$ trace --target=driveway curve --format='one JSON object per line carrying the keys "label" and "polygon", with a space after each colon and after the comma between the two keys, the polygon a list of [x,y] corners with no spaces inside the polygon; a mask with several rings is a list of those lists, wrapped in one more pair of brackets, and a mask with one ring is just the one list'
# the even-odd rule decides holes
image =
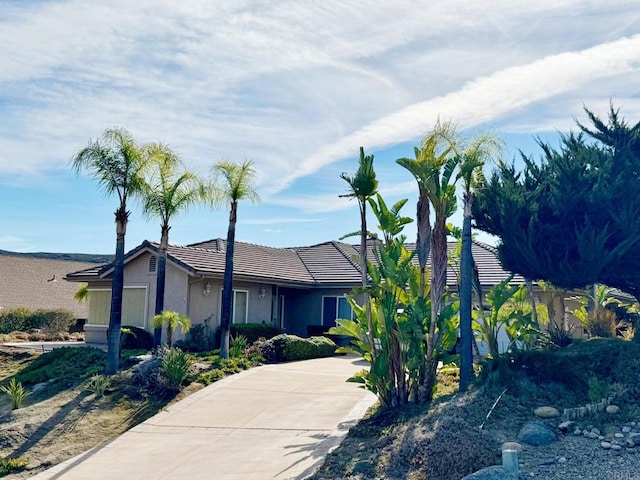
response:
{"label": "driveway curve", "polygon": [[32,477],[38,480],[62,479],[67,480],[207,479],[230,480],[302,479],[312,474],[320,465],[327,453],[341,442],[347,432],[377,400],[374,395],[345,380],[355,372],[366,367],[366,363],[352,356],[340,356],[327,358],[258,367],[226,378],[195,393],[109,442]]}

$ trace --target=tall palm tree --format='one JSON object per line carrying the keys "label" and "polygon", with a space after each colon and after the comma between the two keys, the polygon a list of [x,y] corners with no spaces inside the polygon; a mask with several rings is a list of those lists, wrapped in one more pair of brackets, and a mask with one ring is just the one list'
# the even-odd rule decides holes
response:
{"label": "tall palm tree", "polygon": [[[183,165],[180,159],[172,149],[166,145],[154,142],[146,147],[146,152],[150,160],[150,170],[144,186],[143,214],[148,217],[156,217],[160,219],[161,225],[161,236],[157,266],[156,283],[155,314],[159,315],[164,310],[167,252],[169,241],[170,221],[176,215],[186,210],[199,201],[204,199],[204,188],[196,175],[184,169]],[[161,344],[162,323],[154,329],[154,349]],[[167,322],[167,333],[170,337],[172,325]]]}
{"label": "tall palm tree", "polygon": [[[361,280],[363,289],[367,286],[368,282],[367,269],[367,233],[366,206],[369,199],[377,193],[378,183],[373,165],[374,155],[365,156],[363,147],[360,147],[360,153],[358,169],[353,177],[344,172],[339,176],[348,183],[351,192],[341,197],[355,198],[358,202],[360,213],[361,226],[360,233]],[[369,296],[365,293],[364,299],[365,307],[367,311],[367,326],[371,341],[373,342],[373,330],[369,301]]]}
{"label": "tall palm tree", "polygon": [[[414,148],[416,159],[402,158],[395,161],[413,174],[418,184],[419,194],[417,209],[417,226],[418,232],[416,248],[421,273],[420,284],[420,295],[424,299],[426,287],[425,274],[427,258],[431,253],[431,286],[430,290],[431,308],[431,318],[427,337],[426,354],[426,369],[425,382],[423,386],[424,400],[430,400],[436,373],[438,336],[437,325],[442,306],[442,302],[446,287],[447,253],[447,234],[446,219],[455,211],[455,180],[453,174],[457,165],[457,159],[455,155],[458,136],[457,128],[452,122],[439,122],[423,137],[420,147]],[[433,231],[430,224],[430,205],[434,208],[435,217]]]}
{"label": "tall palm tree", "polygon": [[462,244],[460,264],[460,372],[459,391],[463,392],[468,388],[473,378],[473,338],[471,310],[474,263],[471,250],[472,243],[471,212],[473,200],[473,188],[476,183],[482,183],[484,178],[482,170],[485,162],[499,155],[502,150],[502,143],[499,138],[488,133],[481,133],[474,137],[469,144],[460,149],[459,158],[459,169],[457,177],[463,181],[463,215]]}
{"label": "tall palm tree", "polygon": [[213,173],[216,178],[214,182],[219,191],[220,197],[219,201],[228,201],[230,206],[229,221],[226,245],[225,268],[222,298],[222,312],[220,325],[221,329],[221,339],[220,358],[229,358],[229,335],[231,322],[233,293],[233,260],[235,241],[235,233],[237,218],[237,211],[239,200],[245,200],[255,202],[259,201],[259,197],[254,187],[255,172],[252,161],[246,161],[240,164],[229,161],[223,160],[213,166]]}
{"label": "tall palm tree", "polygon": [[107,333],[108,347],[106,366],[106,374],[111,375],[118,371],[120,337],[121,333],[122,299],[124,283],[123,271],[126,228],[130,213],[127,209],[127,202],[132,198],[139,198],[143,190],[144,174],[148,163],[142,147],[137,144],[131,134],[123,128],[114,127],[104,131],[100,139],[93,141],[74,155],[71,167],[78,173],[86,169],[107,194],[116,194],[120,204],[115,212],[116,234],[116,248],[113,274],[109,325]]}

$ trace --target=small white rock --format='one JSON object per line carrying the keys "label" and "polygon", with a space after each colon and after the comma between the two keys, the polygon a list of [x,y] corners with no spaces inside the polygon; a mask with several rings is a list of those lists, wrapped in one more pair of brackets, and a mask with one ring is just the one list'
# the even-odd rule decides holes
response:
{"label": "small white rock", "polygon": [[606,413],[611,414],[615,414],[619,413],[620,407],[616,405],[610,405],[606,407]]}
{"label": "small white rock", "polygon": [[621,450],[622,448],[623,447],[617,444],[613,444],[612,446],[611,444],[611,449],[614,450]]}
{"label": "small white rock", "polygon": [[565,463],[567,462],[567,458],[563,456],[558,458],[558,463]]}
{"label": "small white rock", "polygon": [[624,438],[624,434],[622,433],[615,433],[614,436],[616,438]]}
{"label": "small white rock", "polygon": [[612,446],[611,443],[603,441],[601,444],[600,444],[603,449],[611,449]]}

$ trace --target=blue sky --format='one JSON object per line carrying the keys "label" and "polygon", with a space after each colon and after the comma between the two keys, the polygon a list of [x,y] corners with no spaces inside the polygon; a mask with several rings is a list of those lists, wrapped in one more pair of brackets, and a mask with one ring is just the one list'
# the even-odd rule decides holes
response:
{"label": "blue sky", "polygon": [[[418,7],[414,1],[252,1],[216,2],[195,0],[33,1],[0,0],[0,229],[0,250],[111,253],[115,247],[114,198],[105,198],[91,179],[71,173],[68,163],[73,154],[112,125],[126,127],[140,142],[161,141],[176,149],[188,165],[204,176],[220,158],[255,161],[261,204],[240,206],[237,239],[274,246],[308,245],[334,239],[359,227],[357,204],[338,197],[346,188],[338,174],[356,171],[359,145],[375,157],[381,191],[389,202],[409,197],[405,213],[414,214],[416,187],[409,174],[394,163],[397,157],[411,156],[422,135],[440,118],[454,120],[462,129],[491,129],[503,136],[508,145],[507,160],[519,149],[538,157],[533,136],[552,139],[573,127],[575,118],[584,120],[583,105],[604,116],[611,99],[629,121],[640,121],[640,10],[636,1],[549,0],[518,2],[511,0],[472,2],[457,0],[433,1]],[[171,243],[185,244],[226,235],[227,212],[199,208],[173,221]],[[133,203],[126,248],[159,238],[158,221],[142,219]],[[416,228],[405,230],[412,240]]]}

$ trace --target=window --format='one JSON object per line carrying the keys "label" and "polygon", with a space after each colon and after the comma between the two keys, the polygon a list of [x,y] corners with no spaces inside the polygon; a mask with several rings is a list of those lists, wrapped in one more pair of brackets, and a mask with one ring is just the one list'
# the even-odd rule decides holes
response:
{"label": "window", "polygon": [[240,290],[233,290],[232,311],[232,323],[247,323],[248,311],[248,292]]}
{"label": "window", "polygon": [[[232,323],[247,323],[248,313],[248,291],[244,290],[239,290],[233,289],[232,306],[232,312],[231,319]],[[220,301],[220,319],[222,316],[222,301]],[[219,298],[222,299],[222,294]]]}
{"label": "window", "polygon": [[157,257],[154,255],[153,255],[149,257],[148,273],[155,273],[157,268]]}
{"label": "window", "polygon": [[345,296],[323,296],[322,321],[322,326],[335,326],[335,319],[353,319],[354,317],[352,309]]}
{"label": "window", "polygon": [[[146,287],[125,287],[123,291],[122,325],[128,325],[146,328],[147,300],[147,292]],[[88,324],[109,326],[111,303],[111,290],[107,289],[89,289],[89,313]]]}

